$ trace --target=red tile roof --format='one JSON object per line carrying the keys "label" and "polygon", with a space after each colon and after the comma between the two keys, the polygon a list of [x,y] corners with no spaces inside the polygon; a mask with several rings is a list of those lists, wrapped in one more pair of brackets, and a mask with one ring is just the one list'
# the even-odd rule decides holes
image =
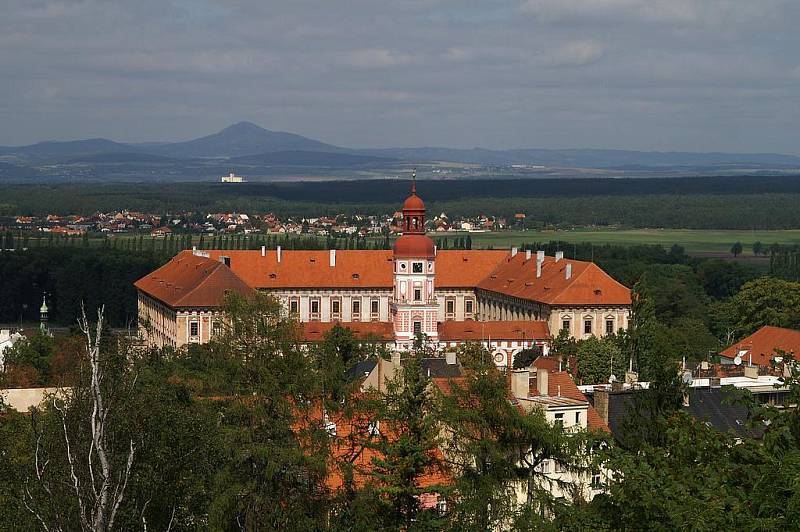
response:
{"label": "red tile roof", "polygon": [[379,288],[390,290],[393,284],[392,252],[388,250],[336,250],[334,267],[330,267],[330,252],[326,250],[281,250],[281,262],[277,262],[277,250],[268,250],[262,258],[260,250],[208,250],[209,257],[216,259],[220,256],[230,257],[230,268],[252,287],[265,289],[292,288]]}
{"label": "red tile roof", "polygon": [[[554,257],[546,257],[542,265],[541,277],[536,278],[536,254],[528,260],[522,252],[507,258],[486,278],[477,284],[479,288],[520,298],[537,301],[552,305],[627,305],[631,303],[630,290],[612,278],[594,263],[565,259],[556,262]],[[566,271],[568,263],[572,268],[571,278],[566,279]]]}
{"label": "red tile roof", "polygon": [[223,304],[225,295],[229,290],[246,296],[252,293],[252,289],[227,267],[220,262],[183,251],[163,266],[134,283],[135,287],[172,308],[188,307],[197,308],[219,307]]}
{"label": "red tile roof", "polygon": [[485,340],[542,340],[550,338],[548,326],[545,321],[446,321],[439,324],[438,330],[440,339],[444,341],[467,340],[474,340],[478,341]]}
{"label": "red tile roof", "polygon": [[349,322],[345,323],[335,322],[308,322],[300,324],[302,328],[301,337],[305,342],[311,342],[323,340],[325,336],[337,323],[344,328],[351,330],[357,338],[364,339],[373,336],[385,341],[392,341],[394,337],[393,324],[389,322]]}
{"label": "red tile roof", "polygon": [[545,369],[551,372],[559,371],[559,367],[561,366],[561,362],[556,357],[546,356],[538,356],[533,362],[532,366],[537,369]]}
{"label": "red tile roof", "polygon": [[774,349],[780,349],[789,354],[793,353],[800,356],[800,331],[772,326],[764,326],[754,333],[722,351],[719,355],[732,359],[742,350],[743,363],[749,363],[751,359],[753,364],[761,366],[770,366],[773,358],[776,354]]}
{"label": "red tile roof", "polygon": [[[372,474],[375,467],[375,460],[382,458],[382,454],[374,448],[378,436],[368,438],[368,425],[373,418],[367,411],[349,418],[339,413],[332,414],[327,418],[328,422],[335,423],[335,434],[332,438],[331,447],[333,461],[330,465],[326,482],[328,489],[335,490],[342,488],[344,484],[343,472],[339,466],[343,463],[350,463],[353,467],[353,478],[357,487],[361,487],[369,481],[380,483]],[[418,479],[418,487],[427,487],[450,484],[452,480],[442,467],[432,467]],[[301,429],[322,422],[323,413],[317,404],[311,410],[302,414],[295,424],[295,429]],[[379,432],[390,440],[397,438],[397,434],[387,422],[379,422]],[[442,452],[437,448],[431,453],[440,464],[444,462]],[[372,445],[364,445],[365,440],[371,440]]]}
{"label": "red tile roof", "polygon": [[[572,378],[566,371],[557,371],[555,372],[548,372],[548,395],[555,397],[559,396],[580,401],[589,402],[584,395],[577,387]],[[594,430],[610,432],[608,426],[599,415],[592,405],[588,404],[587,423],[590,430]],[[530,396],[538,396],[538,391],[533,387],[531,387]]]}
{"label": "red tile roof", "polygon": [[442,250],[437,253],[436,260],[436,288],[474,288],[496,268],[510,253],[506,250]]}
{"label": "red tile roof", "polygon": [[[436,258],[436,286],[440,288],[479,288],[512,296],[557,305],[630,305],[630,290],[613,279],[593,263],[563,259],[557,263],[553,257],[546,257],[542,267],[542,277],[536,278],[535,254],[529,261],[522,252],[513,257],[508,252],[500,250],[444,250],[438,252]],[[260,250],[209,250],[204,252],[215,263],[222,255],[230,258],[230,268],[241,281],[254,288],[267,289],[305,288],[376,289],[391,290],[393,285],[392,251],[388,250],[335,250],[335,266],[330,266],[331,256],[329,251],[283,250],[278,263],[276,250],[268,250],[263,257]],[[188,286],[193,280],[189,273],[187,279],[173,278],[171,283]],[[566,280],[565,271],[567,263],[572,265],[572,277]],[[179,253],[176,259],[194,255],[189,250]]]}

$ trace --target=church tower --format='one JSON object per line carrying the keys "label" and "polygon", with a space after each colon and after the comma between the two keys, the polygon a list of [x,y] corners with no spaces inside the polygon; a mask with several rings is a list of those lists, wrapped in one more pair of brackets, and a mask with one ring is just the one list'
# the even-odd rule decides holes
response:
{"label": "church tower", "polygon": [[434,289],[436,249],[434,243],[425,233],[425,205],[416,193],[416,177],[414,173],[410,197],[405,200],[402,211],[403,217],[403,234],[395,241],[393,249],[394,281],[394,292],[392,306],[392,314],[396,343],[400,349],[408,349],[412,347],[417,333],[423,333],[429,340],[438,341],[438,305],[436,301]]}

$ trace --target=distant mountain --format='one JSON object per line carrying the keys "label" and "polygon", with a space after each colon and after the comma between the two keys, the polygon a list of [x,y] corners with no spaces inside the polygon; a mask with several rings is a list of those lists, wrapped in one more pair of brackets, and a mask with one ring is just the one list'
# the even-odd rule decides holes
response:
{"label": "distant mountain", "polygon": [[88,154],[75,157],[64,161],[65,163],[78,164],[110,164],[133,163],[170,163],[179,162],[179,160],[171,157],[147,153],[133,152],[119,152],[114,151],[110,152],[101,152]]}
{"label": "distant mountain", "polygon": [[346,149],[287,132],[271,131],[249,122],[239,122],[216,133],[189,141],[138,147],[143,151],[178,158],[194,158],[235,157],[251,155],[258,155],[270,152],[299,151],[312,152],[346,152]]}
{"label": "distant mountain", "polygon": [[188,165],[213,164],[215,159],[257,166],[335,167],[340,168],[384,164],[393,160],[414,162],[441,161],[492,166],[535,165],[550,167],[585,168],[624,170],[679,170],[747,168],[800,168],[800,157],[769,153],[732,154],[728,153],[653,152],[592,149],[527,149],[493,150],[480,148],[462,149],[431,147],[364,149],[344,148],[291,133],[268,130],[249,122],[239,122],[216,133],[192,140],[180,142],[125,144],[101,138],[71,141],[51,141],[17,147],[0,147],[0,157],[14,164],[32,166],[63,163],[110,164],[132,163],[140,166],[148,163],[159,164],[181,160]]}
{"label": "distant mountain", "polygon": [[120,152],[128,149],[127,145],[100,138],[70,141],[47,141],[20,147],[1,147],[0,152],[4,155],[10,155],[25,159],[59,159],[67,157],[72,158],[82,155],[106,152]]}
{"label": "distant mountain", "polygon": [[393,163],[399,161],[394,158],[382,157],[344,153],[292,150],[294,151],[281,151],[233,158],[228,160],[229,163],[234,164],[254,166],[285,166],[342,168]]}

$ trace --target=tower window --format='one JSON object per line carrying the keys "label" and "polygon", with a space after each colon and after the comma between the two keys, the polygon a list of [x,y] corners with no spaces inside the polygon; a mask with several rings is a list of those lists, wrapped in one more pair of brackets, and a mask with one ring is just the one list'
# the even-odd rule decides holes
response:
{"label": "tower window", "polygon": [[412,269],[413,273],[423,273],[423,263],[419,262],[414,262],[413,265]]}
{"label": "tower window", "polygon": [[414,301],[418,302],[422,301],[422,293],[421,289],[417,288],[415,288],[414,291]]}

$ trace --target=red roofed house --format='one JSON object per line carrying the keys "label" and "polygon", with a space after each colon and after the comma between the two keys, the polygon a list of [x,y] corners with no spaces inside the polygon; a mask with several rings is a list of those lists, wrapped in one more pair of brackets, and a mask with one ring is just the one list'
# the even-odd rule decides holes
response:
{"label": "red roofed house", "polygon": [[[569,374],[564,371],[550,371],[539,367],[534,373],[524,370],[514,370],[511,375],[511,392],[523,408],[529,411],[536,409],[542,410],[549,423],[561,425],[568,432],[588,429],[597,432],[610,434],[609,427],[584,395],[577,387]],[[569,495],[561,492],[562,488],[559,482],[565,482],[580,487],[584,500],[590,500],[601,491],[602,475],[607,475],[608,471],[598,471],[591,475],[564,470],[552,460],[546,460],[541,465],[541,472],[554,481],[545,487],[556,497]],[[519,493],[520,501],[524,500],[526,493]]]}
{"label": "red roofed house", "polygon": [[[266,250],[217,250],[180,252],[171,262],[136,283],[140,304],[140,321],[158,321],[168,333],[161,340],[153,339],[157,345],[207,341],[207,334],[191,335],[192,322],[178,324],[175,318],[197,310],[182,299],[165,298],[163,284],[187,288],[201,284],[201,277],[215,272],[220,295],[224,289],[221,267],[232,290],[241,290],[245,286],[275,295],[289,312],[308,325],[306,339],[312,341],[335,322],[382,337],[396,350],[408,350],[417,332],[425,334],[433,344],[445,349],[469,340],[484,342],[500,366],[510,365],[516,353],[535,344],[546,349],[550,339],[565,327],[573,337],[601,336],[627,326],[631,292],[592,263],[566,259],[559,251],[554,258],[538,253],[497,250],[439,250],[425,232],[426,209],[413,184],[411,195],[404,201],[401,224],[402,235],[395,241],[393,250]],[[212,313],[220,307],[207,306],[201,312]],[[215,262],[223,266],[210,268]]]}
{"label": "red roofed house", "polygon": [[771,366],[774,358],[779,356],[776,350],[784,351],[786,355],[796,359],[796,354],[800,354],[800,331],[772,326],[763,326],[756,332],[723,350],[720,355],[725,358],[732,360],[739,356],[743,364],[762,366]]}

